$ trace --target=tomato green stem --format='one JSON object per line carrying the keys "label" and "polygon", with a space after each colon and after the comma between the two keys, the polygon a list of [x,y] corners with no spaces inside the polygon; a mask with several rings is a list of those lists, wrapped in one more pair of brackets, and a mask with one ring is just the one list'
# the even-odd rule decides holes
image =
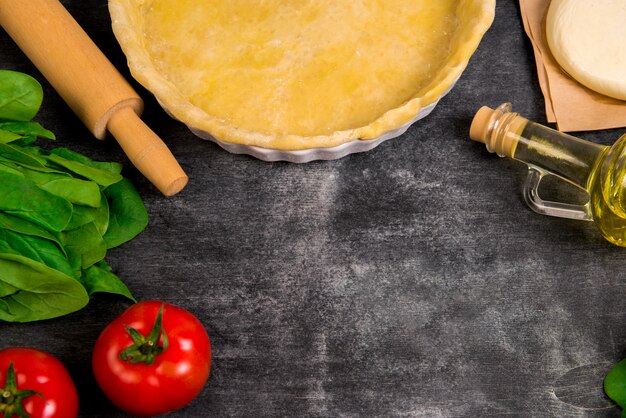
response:
{"label": "tomato green stem", "polygon": [[6,374],[5,387],[0,389],[2,396],[0,399],[0,415],[7,417],[11,417],[15,414],[21,418],[30,418],[30,416],[23,407],[22,401],[30,396],[37,395],[45,399],[45,398],[40,392],[32,390],[18,390],[16,380],[13,362],[11,362]]}
{"label": "tomato green stem", "polygon": [[[120,360],[132,363],[133,364],[143,362],[148,365],[152,364],[157,356],[167,349],[169,344],[167,335],[162,325],[163,305],[161,305],[154,324],[149,334],[146,337],[130,326],[126,326],[126,329],[134,343],[122,351],[119,356]],[[159,345],[159,339],[162,339],[162,345]]]}

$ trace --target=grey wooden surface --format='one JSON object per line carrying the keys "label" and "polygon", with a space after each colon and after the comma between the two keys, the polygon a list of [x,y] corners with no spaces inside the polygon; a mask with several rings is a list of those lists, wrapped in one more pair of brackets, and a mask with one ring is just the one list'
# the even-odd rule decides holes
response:
{"label": "grey wooden surface", "polygon": [[[523,164],[498,158],[467,138],[471,115],[483,104],[494,106],[510,100],[517,111],[539,122],[545,122],[543,99],[537,84],[530,44],[523,32],[516,0],[500,0],[495,22],[457,85],[429,117],[412,127],[404,136],[365,153],[334,161],[298,165],[260,162],[249,157],[228,154],[213,144],[196,138],[180,124],[168,118],[146,91],[136,86],[148,102],[144,119],[165,139],[191,177],[187,189],[171,199],[164,198],[133,169],[114,142],[97,142],[85,129],[4,32],[0,32],[0,67],[31,73],[43,83],[46,95],[39,121],[58,135],[58,143],[98,159],[124,161],[126,175],[135,182],[150,212],[150,227],[135,240],[109,253],[108,260],[139,299],[162,299],[190,310],[203,321],[212,339],[215,360],[208,385],[191,405],[171,415],[178,417],[232,416],[567,417],[619,417],[619,412],[601,393],[601,379],[611,365],[626,356],[626,250],[606,243],[590,223],[553,219],[530,212],[519,194],[526,170]],[[65,362],[79,387],[82,417],[124,416],[109,404],[96,385],[90,370],[90,351],[100,330],[129,304],[117,298],[97,296],[85,310],[60,319],[21,325],[0,324],[0,348],[26,345],[47,350]],[[105,2],[69,0],[63,2],[124,75],[128,75],[124,58],[112,34]],[[625,130],[579,134],[607,145]]]}

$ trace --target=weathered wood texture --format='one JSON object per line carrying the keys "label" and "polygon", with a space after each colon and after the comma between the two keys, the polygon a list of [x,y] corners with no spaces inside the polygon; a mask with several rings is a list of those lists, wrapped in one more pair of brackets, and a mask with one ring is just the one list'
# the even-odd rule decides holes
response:
{"label": "weathered wood texture", "polygon": [[[210,381],[198,399],[172,417],[232,416],[589,417],[618,417],[620,412],[601,396],[601,378],[610,365],[626,356],[626,250],[606,243],[589,223],[553,219],[530,212],[519,194],[526,170],[522,164],[496,157],[468,139],[469,122],[479,106],[512,101],[516,111],[544,123],[543,100],[537,83],[531,47],[522,30],[517,0],[498,0],[496,20],[460,81],[430,116],[410,129],[407,134],[372,151],[338,160],[300,165],[261,162],[248,157],[232,155],[191,135],[182,125],[168,118],[146,91],[133,83],[148,104],[144,120],[165,140],[190,176],[190,184],[178,195],[167,200],[132,168],[115,142],[96,141],[4,33],[0,33],[0,66],[33,74],[43,82],[46,98],[38,120],[59,135],[58,143],[99,159],[125,161],[127,174],[137,185],[150,213],[150,226],[137,239],[109,253],[108,260],[139,299],[163,299],[192,311],[204,322],[214,345],[214,366]],[[90,351],[100,330],[129,304],[116,298],[96,297],[86,309],[64,318],[25,325],[0,325],[0,348],[25,344],[50,351],[68,366],[79,387],[82,416],[121,416],[100,393],[90,371]],[[112,34],[105,1],[64,1],[65,5],[126,77],[125,60]],[[579,135],[606,144],[611,143],[623,130]]]}

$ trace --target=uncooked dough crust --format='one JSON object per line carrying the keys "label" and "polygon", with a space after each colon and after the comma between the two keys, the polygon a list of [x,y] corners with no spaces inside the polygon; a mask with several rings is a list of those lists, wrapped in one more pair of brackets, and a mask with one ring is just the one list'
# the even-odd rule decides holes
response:
{"label": "uncooked dough crust", "polygon": [[233,0],[110,0],[109,5],[115,34],[127,56],[133,76],[154,94],[171,114],[192,128],[203,130],[224,141],[278,149],[304,149],[335,146],[356,139],[373,139],[410,121],[422,107],[436,101],[459,77],[493,18],[495,0],[271,0],[255,1]]}
{"label": "uncooked dough crust", "polygon": [[546,33],[551,52],[563,69],[583,85],[602,94],[626,101],[626,0],[552,0],[546,21]]}

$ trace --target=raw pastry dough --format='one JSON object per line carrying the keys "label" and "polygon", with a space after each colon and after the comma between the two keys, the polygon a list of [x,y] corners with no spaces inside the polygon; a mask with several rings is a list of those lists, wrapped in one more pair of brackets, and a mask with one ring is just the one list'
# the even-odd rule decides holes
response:
{"label": "raw pastry dough", "polygon": [[110,0],[109,4],[115,33],[128,59],[133,76],[152,92],[172,115],[194,129],[205,131],[224,141],[276,149],[303,149],[334,146],[356,139],[373,139],[414,119],[422,107],[436,101],[459,77],[493,18],[495,0],[227,0]]}
{"label": "raw pastry dough", "polygon": [[593,90],[618,99],[626,100],[626,0],[552,0],[546,22],[546,33],[551,52],[564,70],[582,84]]}

